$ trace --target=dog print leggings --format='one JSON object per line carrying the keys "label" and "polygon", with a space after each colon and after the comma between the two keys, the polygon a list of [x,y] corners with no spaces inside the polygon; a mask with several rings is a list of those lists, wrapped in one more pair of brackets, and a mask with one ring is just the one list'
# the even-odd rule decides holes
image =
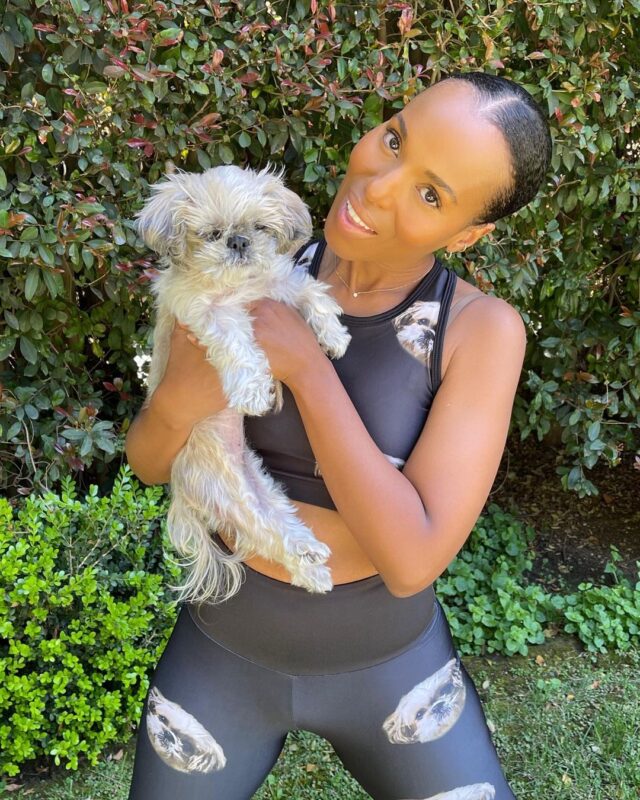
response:
{"label": "dog print leggings", "polygon": [[249,800],[262,784],[282,750],[288,731],[303,729],[327,738],[348,771],[374,800],[515,800],[498,759],[476,689],[453,645],[447,620],[431,586],[412,597],[395,598],[378,575],[336,586],[327,594],[314,594],[245,567],[245,580],[239,592],[223,604],[182,604],[171,635],[150,681],[139,730],[129,800]]}

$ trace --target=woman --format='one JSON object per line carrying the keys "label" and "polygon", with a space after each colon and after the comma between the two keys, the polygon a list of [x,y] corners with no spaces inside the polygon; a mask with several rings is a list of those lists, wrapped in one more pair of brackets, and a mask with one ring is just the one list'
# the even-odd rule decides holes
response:
{"label": "woman", "polygon": [[[248,438],[295,503],[300,516],[330,548],[334,590],[317,595],[291,585],[285,569],[257,556],[246,561],[246,580],[238,593],[219,605],[185,603],[152,679],[138,740],[130,800],[218,798],[245,800],[254,794],[274,764],[290,729],[306,729],[327,738],[349,771],[375,800],[509,800],[514,797],[500,766],[475,687],[453,645],[447,622],[432,586],[463,546],[487,499],[501,459],[525,352],[525,327],[516,309],[460,280],[433,253],[461,251],[494,229],[495,220],[520,208],[534,196],[550,163],[550,135],[542,114],[526,92],[509,81],[480,73],[455,75],[423,91],[389,121],[368,132],[353,149],[346,174],[326,219],[323,238],[300,252],[311,273],[329,285],[353,337],[346,355],[334,363],[323,354],[307,324],[295,310],[269,299],[253,305],[254,331],[276,377],[286,385],[282,412],[245,420]],[[147,483],[168,482],[171,462],[196,422],[226,406],[216,374],[189,331],[175,327],[168,370],[149,407],[139,413],[127,438],[127,455],[134,471]],[[216,535],[219,545],[231,552],[233,543]]]}

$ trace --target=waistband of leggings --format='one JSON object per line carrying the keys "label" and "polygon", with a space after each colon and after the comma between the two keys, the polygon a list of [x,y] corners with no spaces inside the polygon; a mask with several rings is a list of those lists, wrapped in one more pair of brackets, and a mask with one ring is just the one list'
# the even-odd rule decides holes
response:
{"label": "waistband of leggings", "polygon": [[245,578],[239,591],[223,603],[186,603],[191,619],[206,636],[235,654],[269,669],[293,675],[329,674],[360,669],[385,661],[407,650],[431,628],[440,610],[432,584],[411,597],[398,598],[391,594],[378,574],[360,580],[336,585],[327,593],[314,593],[262,574],[244,564]]}

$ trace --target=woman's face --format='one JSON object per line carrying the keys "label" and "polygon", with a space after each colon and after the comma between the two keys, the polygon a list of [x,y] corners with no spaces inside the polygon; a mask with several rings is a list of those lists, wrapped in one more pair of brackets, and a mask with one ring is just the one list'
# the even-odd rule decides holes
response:
{"label": "woman's face", "polygon": [[[493,228],[493,224],[473,225],[492,197],[511,182],[511,161],[507,145],[497,127],[481,119],[477,111],[473,87],[461,81],[449,80],[437,84],[419,94],[400,112],[362,137],[352,150],[347,171],[327,216],[324,232],[329,247],[342,259],[412,266],[423,260],[424,256],[442,248],[462,249]],[[347,201],[359,217],[374,233],[366,231],[348,218]]]}

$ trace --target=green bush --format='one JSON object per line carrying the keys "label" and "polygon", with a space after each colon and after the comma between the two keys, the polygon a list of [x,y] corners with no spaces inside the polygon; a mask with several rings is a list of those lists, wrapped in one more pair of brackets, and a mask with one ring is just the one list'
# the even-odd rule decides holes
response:
{"label": "green bush", "polygon": [[4,498],[0,500],[0,774],[15,775],[27,761],[46,756],[75,770],[82,754],[94,765],[107,744],[128,740],[139,717],[148,686],[148,673],[157,663],[175,619],[175,607],[165,586],[177,577],[172,567],[164,566],[160,526],[167,510],[161,487],[146,487],[143,493],[127,467],[115,483],[110,496],[99,498],[93,485],[84,501],[77,500],[71,477],[64,478],[61,497],[50,493],[29,497],[17,513]]}
{"label": "green bush", "polygon": [[[579,583],[577,592],[552,598],[553,606],[562,611],[565,620],[564,631],[571,634],[576,634],[588,647],[592,651],[607,652],[611,650],[626,651],[637,644],[640,639],[640,580],[633,586],[619,575],[615,562],[621,559],[618,549],[611,545],[611,561],[605,566],[605,572],[613,574],[616,584],[612,586],[596,586],[589,582]],[[636,563],[640,570],[640,562]]]}
{"label": "green bush", "polygon": [[190,1],[130,5],[109,0],[8,0],[0,14],[0,91],[0,256],[8,261],[0,286],[3,326],[0,337],[0,429],[13,451],[0,465],[0,487],[14,495],[58,484],[63,475],[74,474],[83,485],[109,486],[118,467],[125,433],[145,394],[143,361],[152,349],[149,282],[156,270],[133,226],[133,216],[170,161],[193,172],[226,162],[261,167],[269,160],[285,164],[289,185],[307,200],[319,230],[344,172],[351,145],[431,82],[453,70],[481,69],[515,79],[532,92],[551,119],[556,154],[546,188],[531,206],[499,224],[493,237],[451,263],[461,275],[519,307],[529,330],[529,345],[512,423],[521,436],[558,437],[566,462],[558,467],[563,485],[584,495],[598,490],[585,473],[602,459],[613,465],[636,451],[640,401],[640,344],[637,145],[640,39],[637,35],[638,0],[533,3],[516,0],[354,4],[239,0],[229,3]]}
{"label": "green bush", "polygon": [[566,595],[547,592],[532,580],[531,573],[535,530],[491,502],[462,549],[435,584],[436,593],[446,613],[455,644],[461,653],[473,655],[498,652],[508,655],[528,653],[528,645],[544,643],[546,627],[552,636],[557,629],[576,635],[590,652],[624,651],[640,644],[640,562],[637,562],[639,581],[633,585],[614,567],[620,555],[615,546],[611,546],[611,559],[604,568],[604,573],[614,575],[614,586],[580,583],[577,591]]}
{"label": "green bush", "polygon": [[[182,577],[173,562],[164,524],[168,505],[163,486],[141,487],[125,464],[108,497],[100,497],[94,484],[82,502],[77,498],[71,477],[66,476],[60,497],[51,492],[21,500],[19,511],[0,498],[0,773],[16,775],[30,760],[48,758],[76,770],[81,756],[94,765],[107,744],[127,742],[138,724],[150,678],[176,620],[176,607],[168,587]],[[605,652],[639,645],[640,581],[632,588],[610,563],[605,571],[614,574],[615,586],[580,585],[579,591],[566,595],[548,594],[524,575],[531,567],[533,530],[491,503],[453,563],[436,582],[436,593],[447,615],[455,645],[462,654],[528,653],[528,645],[544,642],[546,624],[576,634],[589,650]]]}

